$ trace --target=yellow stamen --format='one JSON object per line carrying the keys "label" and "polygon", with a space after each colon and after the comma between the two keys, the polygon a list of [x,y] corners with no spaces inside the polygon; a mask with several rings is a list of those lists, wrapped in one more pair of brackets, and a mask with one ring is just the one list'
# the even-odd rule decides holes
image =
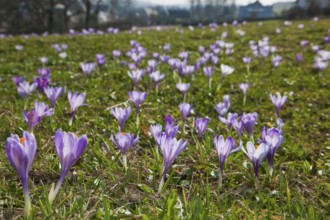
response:
{"label": "yellow stamen", "polygon": [[23,137],[19,139],[21,144],[24,144],[25,140],[25,138]]}

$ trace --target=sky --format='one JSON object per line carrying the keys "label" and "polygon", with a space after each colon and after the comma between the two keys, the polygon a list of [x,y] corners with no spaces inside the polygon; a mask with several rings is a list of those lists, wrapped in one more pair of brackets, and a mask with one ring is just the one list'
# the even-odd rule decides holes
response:
{"label": "sky", "polygon": [[[186,5],[188,4],[189,6],[189,0],[143,0],[143,2],[150,2],[154,4],[165,5]],[[273,3],[280,2],[286,2],[290,1],[293,2],[296,0],[258,0],[264,5],[272,5]],[[247,4],[255,2],[257,0],[236,0],[236,4],[241,5],[247,5]]]}

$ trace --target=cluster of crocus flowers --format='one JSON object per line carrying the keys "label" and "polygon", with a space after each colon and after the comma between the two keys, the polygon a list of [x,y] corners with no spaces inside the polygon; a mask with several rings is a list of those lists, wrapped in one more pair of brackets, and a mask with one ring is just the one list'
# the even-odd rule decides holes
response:
{"label": "cluster of crocus flowers", "polygon": [[31,204],[29,192],[28,187],[28,183],[29,171],[37,149],[36,140],[33,134],[25,131],[24,130],[22,139],[15,135],[11,134],[11,136],[7,138],[6,149],[6,155],[11,165],[17,172],[20,180],[22,184],[25,199],[25,203],[24,214],[27,219],[29,219],[31,212]]}
{"label": "cluster of crocus flowers", "polygon": [[123,162],[125,170],[125,172],[126,172],[128,168],[127,161],[127,157],[126,153],[128,149],[137,144],[139,137],[135,137],[134,134],[131,134],[122,132],[118,132],[115,136],[115,138],[112,134],[110,137],[110,139],[113,143],[113,144],[119,148],[122,154]]}
{"label": "cluster of crocus flowers", "polygon": [[80,106],[83,106],[87,104],[84,104],[84,103],[86,96],[86,94],[84,93],[79,94],[74,92],[69,91],[68,94],[68,98],[71,110],[69,124],[71,127],[74,117],[75,113]]}
{"label": "cluster of crocus flowers", "polygon": [[64,132],[60,129],[56,133],[54,138],[56,150],[60,161],[61,169],[61,173],[60,178],[55,188],[54,189],[54,184],[51,189],[48,198],[51,205],[60,189],[65,177],[71,168],[77,161],[81,156],[85,150],[88,142],[87,136],[85,135],[78,137],[73,133],[69,132]]}

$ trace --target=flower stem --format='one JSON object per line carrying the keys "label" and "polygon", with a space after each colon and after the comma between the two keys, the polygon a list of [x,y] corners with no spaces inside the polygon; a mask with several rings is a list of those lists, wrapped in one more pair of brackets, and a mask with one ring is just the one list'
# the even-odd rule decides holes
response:
{"label": "flower stem", "polygon": [[136,116],[136,127],[139,128],[139,115],[137,111]]}
{"label": "flower stem", "polygon": [[126,154],[123,154],[123,163],[125,171],[125,173],[127,173],[128,167],[127,162],[127,158]]}
{"label": "flower stem", "polygon": [[259,185],[259,181],[257,175],[255,178],[255,186],[256,190],[259,190],[260,186]]}
{"label": "flower stem", "polygon": [[58,193],[61,186],[64,180],[65,175],[63,174],[61,174],[61,176],[57,184],[55,190],[54,188],[54,184],[53,184],[49,194],[48,198],[50,205],[52,204],[55,198]]}
{"label": "flower stem", "polygon": [[69,121],[69,126],[72,126],[73,121],[74,117],[74,114],[71,114]]}
{"label": "flower stem", "polygon": [[222,172],[220,168],[219,175],[219,189],[223,188],[222,187],[222,183],[223,181]]}
{"label": "flower stem", "polygon": [[243,106],[247,105],[246,104],[246,95],[244,94],[243,102]]}
{"label": "flower stem", "polygon": [[30,219],[31,211],[31,202],[30,197],[28,193],[29,192],[25,193],[24,194],[25,200],[24,215],[25,219]]}
{"label": "flower stem", "polygon": [[159,186],[158,190],[158,194],[160,194],[162,190],[165,180],[165,175],[162,175]]}

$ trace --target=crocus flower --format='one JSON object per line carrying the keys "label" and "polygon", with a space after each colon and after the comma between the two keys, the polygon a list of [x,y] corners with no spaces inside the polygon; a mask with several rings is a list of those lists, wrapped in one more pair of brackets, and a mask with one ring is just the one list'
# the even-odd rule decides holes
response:
{"label": "crocus flower", "polygon": [[242,149],[243,151],[251,161],[253,165],[255,175],[256,179],[256,187],[258,190],[259,186],[258,181],[258,176],[259,166],[264,158],[267,156],[269,149],[269,145],[262,143],[261,143],[257,149],[255,148],[254,144],[250,141],[248,141],[246,146],[247,150],[246,151],[243,147]]}
{"label": "crocus flower", "polygon": [[134,87],[135,86],[136,86],[138,82],[142,77],[144,75],[144,71],[139,69],[135,70],[130,71],[132,72],[128,72],[129,77],[133,80]]}
{"label": "crocus flower", "polygon": [[112,53],[113,57],[116,59],[121,55],[121,51],[117,50],[113,50]]}
{"label": "crocus flower", "polygon": [[273,104],[274,104],[276,114],[277,118],[279,116],[279,112],[281,108],[286,101],[287,100],[287,96],[283,96],[283,97],[279,94],[281,93],[278,93],[275,95],[270,94],[270,98]]}
{"label": "crocus flower", "polygon": [[14,167],[18,174],[20,180],[22,184],[25,200],[25,204],[24,213],[26,218],[29,219],[30,214],[31,210],[31,203],[28,188],[28,174],[37,148],[36,141],[34,135],[28,132],[24,131],[22,139],[15,135],[11,134],[11,136],[7,138],[6,147],[6,156],[12,167]]}
{"label": "crocus flower", "polygon": [[231,67],[227,65],[221,64],[220,69],[221,67],[222,77],[224,77],[228,75],[233,73],[234,72],[234,68]]}
{"label": "crocus flower", "polygon": [[130,100],[135,104],[136,114],[138,114],[139,107],[145,99],[147,95],[145,92],[136,91],[132,91],[128,93]]}
{"label": "crocus flower", "polygon": [[84,104],[85,98],[86,98],[86,94],[84,93],[79,94],[74,92],[69,91],[68,94],[68,99],[70,104],[71,110],[71,116],[69,121],[69,125],[71,126],[73,121],[74,115],[77,110],[80,106],[83,106],[87,104]]}
{"label": "crocus flower", "polygon": [[52,108],[54,108],[57,100],[63,93],[64,92],[64,88],[62,87],[48,87],[44,89],[44,92],[50,101],[51,103]]}
{"label": "crocus flower", "polygon": [[208,83],[210,89],[211,87],[211,77],[213,72],[213,68],[211,67],[209,67],[205,66],[204,68],[203,66],[203,71],[205,75],[208,79]]}
{"label": "crocus flower", "polygon": [[184,142],[181,138],[179,141],[175,138],[169,137],[165,134],[163,134],[160,139],[160,148],[162,152],[163,158],[163,167],[164,165],[162,177],[159,185],[158,192],[159,193],[161,192],[166,178],[166,175],[171,165],[174,161],[177,156],[186,148],[188,142],[186,141]]}
{"label": "crocus flower", "polygon": [[277,68],[280,64],[282,61],[282,57],[278,55],[274,56],[272,56],[272,61],[273,67]]}
{"label": "crocus flower", "polygon": [[142,103],[146,98],[147,94],[144,92],[136,91],[132,91],[128,93],[130,99],[135,105],[137,120],[136,125],[137,123],[137,128],[139,125],[139,117],[138,112],[139,108]]}
{"label": "crocus flower", "polygon": [[243,132],[243,127],[244,129],[242,121],[237,119],[238,118],[234,119],[232,125],[237,134],[238,138],[239,137],[241,136]]}
{"label": "crocus flower", "polygon": [[52,71],[48,68],[38,68],[38,73],[41,77],[50,78],[51,72]]}
{"label": "crocus flower", "polygon": [[157,145],[159,146],[161,136],[162,132],[162,126],[159,124],[155,124],[157,125],[150,125],[149,130],[149,134],[152,135]]}
{"label": "crocus flower", "polygon": [[35,76],[34,81],[37,85],[37,88],[40,93],[44,92],[44,89],[49,86],[50,80],[49,82],[49,78],[43,77],[36,77]]}
{"label": "crocus flower", "polygon": [[224,102],[219,102],[216,106],[215,108],[219,115],[219,116],[223,116],[224,115],[228,112],[230,105],[230,97],[229,95],[225,95],[223,96]]}
{"label": "crocus flower", "polygon": [[24,119],[27,124],[28,128],[28,130],[32,133],[36,125],[40,123],[42,119],[48,116],[52,116],[54,114],[54,110],[51,108],[50,108],[42,102],[39,102],[39,104],[36,100],[34,103],[34,109],[31,111],[30,112],[24,111],[23,114]]}
{"label": "crocus flower", "polygon": [[246,103],[246,98],[247,90],[249,89],[250,85],[247,83],[242,83],[240,84],[239,85],[239,86],[242,91],[244,95],[243,104],[244,106]]}
{"label": "crocus flower", "polygon": [[65,59],[67,57],[67,53],[66,52],[62,52],[58,54],[61,59]]}
{"label": "crocus flower", "polygon": [[91,74],[95,67],[96,67],[96,63],[81,63],[80,65],[83,72],[86,76]]}
{"label": "crocus flower", "polygon": [[61,173],[60,178],[54,190],[54,184],[51,189],[48,198],[51,205],[56,196],[63,182],[65,177],[69,171],[72,166],[76,163],[81,156],[85,150],[88,142],[87,136],[85,135],[78,137],[73,133],[69,132],[63,132],[59,128],[56,133],[54,138],[56,150],[60,161],[61,169]]}
{"label": "crocus flower", "polygon": [[179,106],[180,111],[182,118],[182,119],[184,122],[190,113],[192,109],[192,105],[187,103],[181,103]]}
{"label": "crocus flower", "polygon": [[33,91],[37,88],[37,83],[35,83],[29,84],[28,82],[24,81],[20,83],[19,82],[17,89],[19,95],[23,97],[27,97],[31,95]]}
{"label": "crocus flower", "polygon": [[273,163],[276,150],[279,148],[283,141],[283,138],[282,131],[276,128],[274,128],[266,129],[264,126],[262,129],[262,142],[270,146],[269,153],[268,151],[267,158],[271,168],[270,173],[272,174],[273,167]]}
{"label": "crocus flower", "polygon": [[23,46],[21,45],[15,45],[15,49],[18,51],[19,51],[23,50]]}
{"label": "crocus flower", "polygon": [[122,154],[125,171],[127,170],[127,160],[126,151],[133,146],[138,142],[139,138],[138,136],[135,138],[133,133],[132,135],[128,133],[119,132],[115,135],[115,139],[112,134],[110,137],[111,141],[119,148]]}
{"label": "crocus flower", "polygon": [[243,57],[242,59],[245,64],[247,65],[251,62],[252,58],[250,57]]}
{"label": "crocus flower", "polygon": [[106,60],[105,55],[103,54],[96,54],[96,58],[98,66],[101,67],[105,64]]}
{"label": "crocus flower", "polygon": [[242,115],[241,119],[243,126],[243,128],[248,134],[250,138],[253,138],[253,130],[258,118],[258,114],[255,112],[253,113],[243,113],[243,117]]}
{"label": "crocus flower", "polygon": [[176,87],[184,96],[184,102],[185,100],[187,91],[188,91],[190,87],[190,83],[178,83],[177,82]]}
{"label": "crocus flower", "polygon": [[206,130],[208,124],[210,120],[211,119],[207,117],[205,118],[196,118],[195,121],[195,127],[197,131],[198,135],[198,139],[201,140],[203,135]]}
{"label": "crocus flower", "polygon": [[118,107],[112,108],[110,109],[112,114],[117,120],[119,124],[120,127],[120,131],[123,131],[123,128],[125,123],[129,116],[131,112],[131,108],[129,105],[129,107],[125,109]]}
{"label": "crocus flower", "polygon": [[19,86],[19,84],[25,81],[23,77],[17,76],[13,76],[15,77],[12,77],[13,82],[17,85],[15,86]]}
{"label": "crocus flower", "polygon": [[230,130],[232,126],[234,121],[238,116],[238,114],[236,113],[231,113],[229,112],[227,116],[227,119],[220,116],[219,115],[219,120],[223,123],[227,125],[228,130]]}
{"label": "crocus flower", "polygon": [[44,66],[47,62],[48,64],[48,58],[46,57],[40,57],[40,61]]}
{"label": "crocus flower", "polygon": [[167,76],[164,74],[160,74],[160,71],[154,71],[156,72],[152,72],[149,76],[155,83],[156,87],[156,91],[158,92],[158,86],[159,82],[165,78]]}
{"label": "crocus flower", "polygon": [[221,135],[219,136],[214,136],[213,140],[214,146],[217,152],[220,165],[219,180],[219,185],[221,188],[222,184],[222,179],[223,169],[225,162],[227,158],[231,153],[239,151],[242,147],[241,144],[239,147],[235,148],[235,143],[234,139],[230,136],[226,139]]}
{"label": "crocus flower", "polygon": [[302,62],[303,60],[302,54],[301,53],[297,53],[295,57],[296,61],[298,62]]}

